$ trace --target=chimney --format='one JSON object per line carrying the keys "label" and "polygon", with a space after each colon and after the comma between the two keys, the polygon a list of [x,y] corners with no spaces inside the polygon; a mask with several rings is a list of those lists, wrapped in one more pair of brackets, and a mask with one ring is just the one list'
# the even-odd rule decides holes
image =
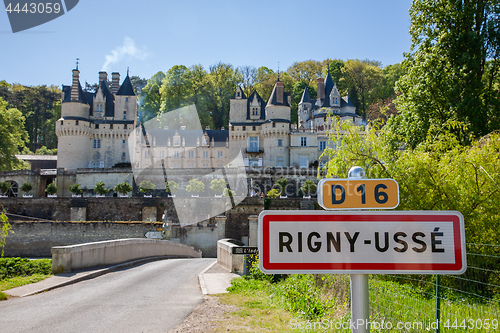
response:
{"label": "chimney", "polygon": [[210,130],[210,126],[206,126],[205,130]]}
{"label": "chimney", "polygon": [[180,130],[186,130],[187,127],[184,125],[182,126],[180,126]]}
{"label": "chimney", "polygon": [[276,82],[276,102],[282,104],[284,103],[284,98],[283,100],[284,94],[284,83],[280,81]]}
{"label": "chimney", "polygon": [[99,86],[100,86],[103,80],[107,80],[107,73],[104,71],[100,71],[99,74]]}
{"label": "chimney", "polygon": [[113,72],[112,75],[112,94],[115,96],[119,89],[119,86],[120,74],[117,72]]}
{"label": "chimney", "polygon": [[74,69],[73,72],[73,78],[71,92],[71,101],[78,101],[79,97],[79,71],[78,69]]}
{"label": "chimney", "polygon": [[221,130],[225,130],[224,125],[223,127],[222,125]]}
{"label": "chimney", "polygon": [[317,99],[324,99],[325,97],[325,89],[324,78],[318,78],[317,81]]}

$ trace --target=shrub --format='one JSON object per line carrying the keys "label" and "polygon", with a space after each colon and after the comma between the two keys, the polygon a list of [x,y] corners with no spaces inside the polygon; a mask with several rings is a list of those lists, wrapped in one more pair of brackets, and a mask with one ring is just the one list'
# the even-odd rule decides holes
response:
{"label": "shrub", "polygon": [[97,183],[96,184],[94,188],[94,192],[99,195],[106,195],[109,191],[109,189],[105,188],[105,183],[101,181]]}
{"label": "shrub", "polygon": [[29,192],[33,189],[33,185],[30,183],[23,183],[23,184],[20,189],[22,189],[20,190],[26,193],[27,196]]}
{"label": "shrub", "polygon": [[26,258],[0,258],[0,280],[13,277],[20,276],[29,276],[35,274],[42,274],[47,275],[51,274],[52,265],[50,259],[30,260]]}
{"label": "shrub", "polygon": [[80,186],[79,184],[75,184],[71,186],[70,185],[69,190],[70,192],[76,195],[80,195],[84,192],[83,191],[79,186]]}
{"label": "shrub", "polygon": [[279,197],[281,192],[280,192],[276,189],[271,189],[267,194],[269,198],[277,198]]}
{"label": "shrub", "polygon": [[277,188],[277,190],[281,193],[279,194],[284,193],[286,196],[286,187],[288,183],[287,179],[285,178],[281,178],[277,180],[275,186],[278,185]]}
{"label": "shrub", "polygon": [[58,191],[58,187],[54,184],[56,183],[50,183],[46,188],[45,192],[50,195],[53,195],[57,193]]}
{"label": "shrub", "polygon": [[142,180],[139,186],[140,190],[140,192],[145,193],[147,193],[153,190],[154,190],[155,186],[151,181],[147,180]]}
{"label": "shrub", "polygon": [[128,192],[132,191],[132,187],[126,182],[122,182],[124,183],[117,184],[113,189],[113,191],[117,192],[123,195],[128,193]]}
{"label": "shrub", "polygon": [[210,189],[216,193],[218,194],[222,193],[226,188],[227,190],[227,184],[225,180],[223,179],[215,179],[211,181],[211,184]]}
{"label": "shrub", "polygon": [[186,191],[188,192],[192,192],[199,193],[204,191],[205,187],[204,183],[200,181],[197,179],[191,179],[186,187]]}
{"label": "shrub", "polygon": [[222,195],[224,197],[233,197],[236,193],[235,191],[231,190],[230,190],[227,188],[225,188]]}
{"label": "shrub", "polygon": [[300,189],[302,191],[303,195],[307,195],[310,196],[311,194],[316,192],[317,187],[313,180],[306,180]]}
{"label": "shrub", "polygon": [[177,182],[173,181],[167,181],[165,184],[166,188],[166,192],[169,193],[174,193],[178,191],[180,187],[179,186]]}
{"label": "shrub", "polygon": [[1,182],[0,185],[0,191],[3,195],[7,193],[12,187],[12,184],[9,182]]}

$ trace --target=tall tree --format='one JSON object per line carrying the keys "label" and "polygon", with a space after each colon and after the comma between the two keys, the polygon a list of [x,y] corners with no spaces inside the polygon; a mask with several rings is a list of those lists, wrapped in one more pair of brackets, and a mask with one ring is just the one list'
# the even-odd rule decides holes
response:
{"label": "tall tree", "polygon": [[308,60],[306,61],[298,62],[294,62],[287,70],[287,72],[294,81],[297,82],[301,81],[306,83],[309,85],[313,85],[317,78],[321,77],[323,75],[323,71],[326,67],[325,61]]}
{"label": "tall tree", "polygon": [[160,90],[162,82],[165,77],[165,73],[159,71],[148,80],[146,85],[141,91],[138,98],[139,104],[139,121],[144,122],[154,117],[159,113],[161,105],[161,101]]}
{"label": "tall tree", "polygon": [[9,108],[7,103],[0,96],[0,137],[2,138],[0,141],[0,171],[7,171],[22,167],[22,163],[14,156],[19,153],[19,149],[23,147],[27,136],[27,133],[24,128],[24,118],[21,112],[14,108]]}
{"label": "tall tree", "polygon": [[428,1],[414,0],[410,9],[412,46],[403,64],[408,72],[397,82],[397,89],[400,94],[395,102],[401,114],[388,124],[395,133],[402,135],[412,148],[424,141],[431,129],[440,129],[444,126],[459,122],[466,126],[455,127],[455,133],[462,143],[468,142],[470,134],[480,136],[499,128],[500,96],[498,89],[493,89],[493,82],[498,82],[498,73],[500,50],[500,2],[496,0],[438,0]]}
{"label": "tall tree", "polygon": [[247,97],[248,96],[255,90],[255,85],[257,78],[257,68],[256,68],[252,66],[242,66],[238,68],[238,69],[242,76],[242,88]]}

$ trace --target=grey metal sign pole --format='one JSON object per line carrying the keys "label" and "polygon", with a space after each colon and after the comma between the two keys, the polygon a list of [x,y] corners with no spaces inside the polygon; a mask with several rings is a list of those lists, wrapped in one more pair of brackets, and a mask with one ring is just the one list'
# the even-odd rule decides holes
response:
{"label": "grey metal sign pole", "polygon": [[[351,311],[352,332],[361,333],[365,333],[369,332],[369,299],[368,274],[350,274]],[[365,171],[361,167],[355,166],[350,169],[348,175],[348,179],[366,179]]]}

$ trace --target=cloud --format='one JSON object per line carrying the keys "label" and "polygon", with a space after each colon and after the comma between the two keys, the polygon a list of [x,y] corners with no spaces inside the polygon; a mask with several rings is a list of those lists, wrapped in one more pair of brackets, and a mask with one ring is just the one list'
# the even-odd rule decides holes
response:
{"label": "cloud", "polygon": [[105,61],[102,67],[101,71],[108,71],[110,65],[117,63],[123,59],[128,55],[128,59],[135,59],[144,60],[148,55],[146,49],[139,48],[135,45],[135,41],[127,36],[124,37],[123,45],[112,50],[110,54],[105,55]]}

